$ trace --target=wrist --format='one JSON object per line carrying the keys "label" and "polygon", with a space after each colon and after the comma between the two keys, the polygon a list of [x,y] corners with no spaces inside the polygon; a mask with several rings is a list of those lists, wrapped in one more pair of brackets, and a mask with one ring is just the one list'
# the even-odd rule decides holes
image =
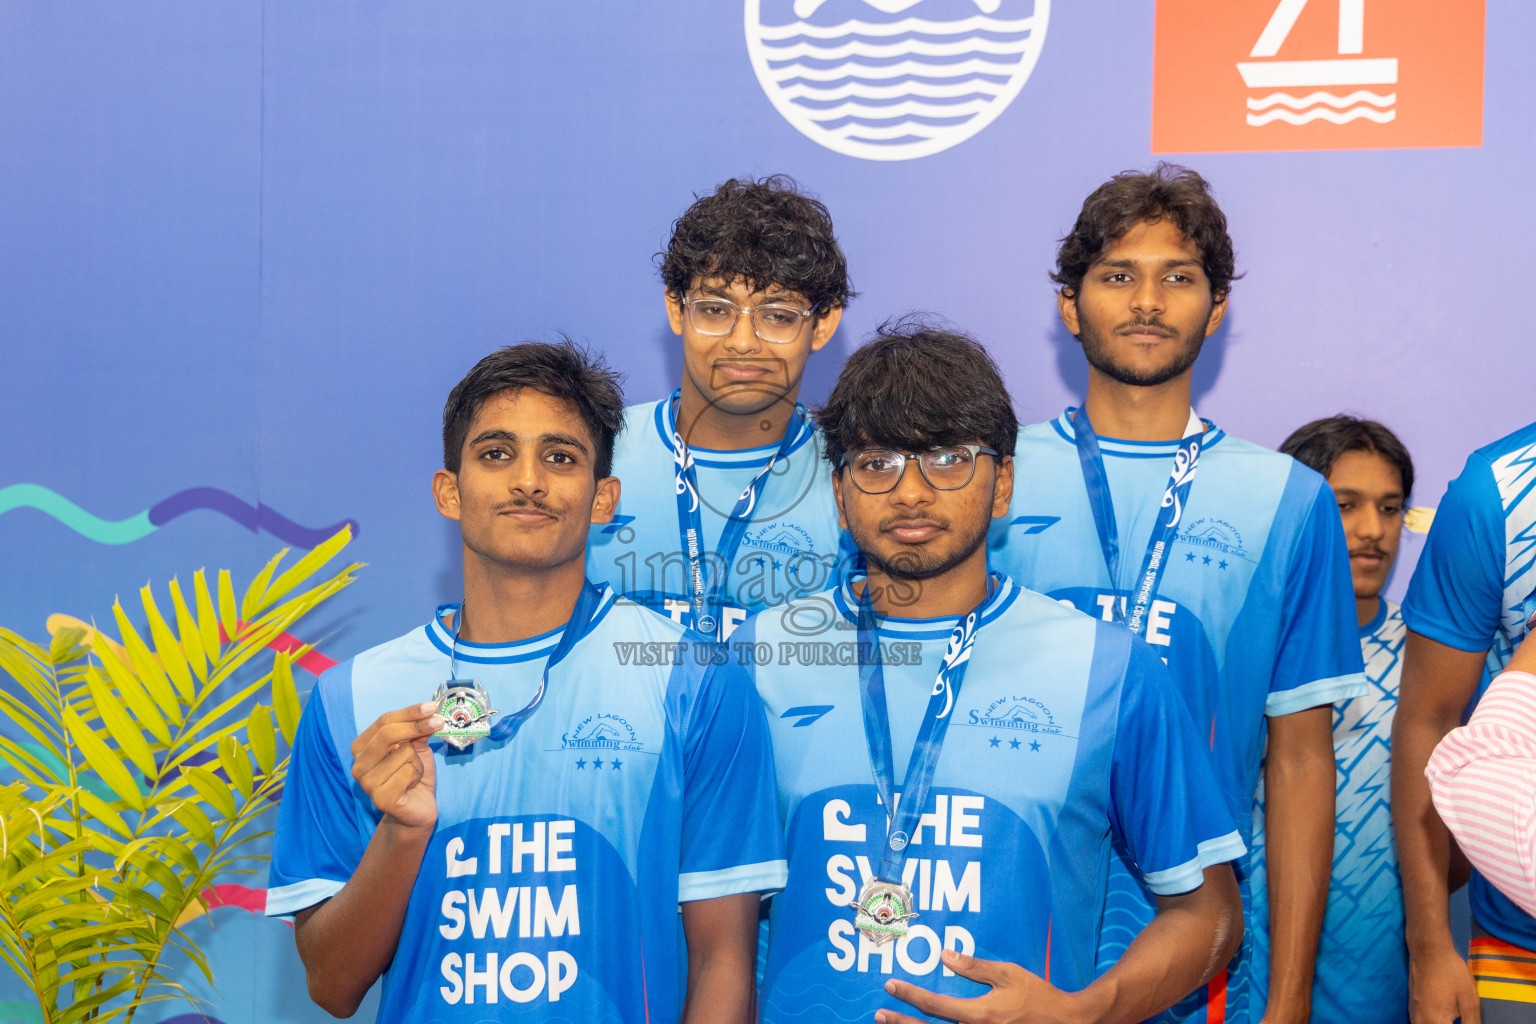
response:
{"label": "wrist", "polygon": [[423,825],[414,825],[405,823],[386,813],[379,822],[377,829],[391,851],[398,852],[414,851],[419,854],[424,852],[435,830],[435,822]]}
{"label": "wrist", "polygon": [[1106,974],[1079,992],[1063,992],[1063,1012],[1060,1018],[1073,1024],[1095,1024],[1112,1020],[1112,1010],[1115,1003],[1116,980]]}
{"label": "wrist", "polygon": [[1455,951],[1454,939],[1447,923],[1437,926],[1427,924],[1407,930],[1405,937],[1407,947],[1411,957],[1431,955],[1449,950]]}
{"label": "wrist", "polygon": [[1271,998],[1266,1007],[1263,1020],[1264,1024],[1307,1024],[1311,1016],[1310,998],[1301,999],[1279,1000]]}

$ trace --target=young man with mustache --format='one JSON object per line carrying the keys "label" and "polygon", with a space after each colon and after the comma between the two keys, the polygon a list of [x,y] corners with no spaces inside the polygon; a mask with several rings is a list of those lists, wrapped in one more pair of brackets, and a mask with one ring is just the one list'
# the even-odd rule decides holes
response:
{"label": "young man with mustache", "polygon": [[[774,902],[760,1016],[766,1024],[861,1020],[913,1024],[912,1010],[956,1021],[1140,1021],[1211,977],[1237,946],[1242,910],[1229,862],[1244,852],[1233,821],[1219,797],[1202,740],[1158,657],[1146,643],[987,571],[988,523],[1006,512],[1014,483],[1016,420],[997,368],[976,341],[941,329],[907,322],[888,327],[850,357],[827,404],[818,411],[840,515],[868,565],[868,574],[753,617],[735,633],[727,673],[761,695],[773,735],[791,878]],[[1095,955],[1112,836],[1135,854],[1140,878],[1156,893],[1158,912],[1117,966],[1098,978]]]}
{"label": "young man with mustache", "polygon": [[749,613],[825,587],[845,551],[815,428],[797,399],[808,360],[828,344],[853,293],[827,209],[782,175],[757,181],[732,179],[696,201],[677,221],[661,263],[668,322],[681,341],[683,372],[679,388],[666,400],[629,407],[613,470],[626,486],[614,521],[589,537],[589,572],[621,593],[708,635],[726,638]]}
{"label": "young man with mustache", "polygon": [[[1269,965],[1252,962],[1252,930],[1227,970],[1168,1014],[1168,1019],[1301,1024],[1309,1019],[1314,959],[1326,898],[1333,843],[1334,771],[1330,704],[1365,692],[1345,545],[1333,497],[1320,475],[1287,457],[1232,437],[1193,412],[1190,377],[1202,344],[1222,323],[1235,270],[1225,219],[1202,177],[1164,164],[1150,174],[1122,173],[1091,194],[1057,254],[1058,309],[1064,326],[1081,342],[1090,372],[1084,405],[1021,431],[1017,455],[1022,480],[1007,518],[993,528],[992,561],[1024,585],[1141,635],[1166,661],[1210,750],[1228,809],[1241,823],[1250,821],[1262,755],[1268,788],[1271,953]],[[1125,851],[1117,851],[1100,959],[1112,964],[1154,908]]]}
{"label": "young man with mustache", "polygon": [[[1381,596],[1402,538],[1405,506],[1415,481],[1412,460],[1400,440],[1382,424],[1341,414],[1309,423],[1290,434],[1279,450],[1325,476],[1334,493],[1348,546],[1361,648],[1369,690],[1366,695],[1338,702],[1333,708],[1337,818],[1331,884],[1320,939],[1311,1001],[1314,1020],[1371,1024],[1401,1024],[1408,1019],[1408,960],[1404,934],[1404,904],[1389,803],[1389,741],[1397,704],[1405,626],[1398,606]],[[1256,921],[1268,921],[1269,907],[1262,852],[1264,842],[1262,792],[1254,837],[1253,913]],[[1262,963],[1268,952],[1268,934],[1260,924],[1255,953]]]}
{"label": "young man with mustache", "polygon": [[444,465],[431,480],[437,508],[462,534],[464,601],[439,607],[425,626],[349,660],[322,675],[306,705],[279,814],[267,914],[293,916],[311,998],[336,1016],[349,1016],[382,975],[381,1021],[575,1020],[674,1021],[738,1024],[750,1014],[760,892],[778,889],[785,878],[768,739],[760,707],[749,690],[725,686],[708,657],[717,646],[585,579],[588,528],[610,521],[621,490],[610,470],[614,434],[623,423],[617,376],[568,344],[520,344],[488,355],[453,389],[444,412]]}

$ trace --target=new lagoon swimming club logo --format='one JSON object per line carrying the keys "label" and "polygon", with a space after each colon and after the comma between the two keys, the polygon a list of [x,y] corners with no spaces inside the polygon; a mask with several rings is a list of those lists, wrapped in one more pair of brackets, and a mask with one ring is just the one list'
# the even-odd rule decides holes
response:
{"label": "new lagoon swimming club logo", "polygon": [[905,160],[941,152],[973,136],[995,120],[1022,90],[1038,59],[1046,34],[1051,0],[745,0],[746,45],[756,77],[775,108],[802,134],[839,154],[873,160]]}

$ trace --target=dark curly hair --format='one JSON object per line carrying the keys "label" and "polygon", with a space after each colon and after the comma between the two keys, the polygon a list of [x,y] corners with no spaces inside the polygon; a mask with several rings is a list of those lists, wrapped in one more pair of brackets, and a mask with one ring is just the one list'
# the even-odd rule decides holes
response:
{"label": "dark curly hair", "polygon": [[1242,276],[1236,273],[1233,244],[1227,230],[1226,218],[1211,193],[1209,183],[1194,170],[1162,161],[1152,172],[1123,171],[1098,188],[1086,200],[1071,232],[1060,241],[1056,269],[1050,276],[1068,297],[1075,297],[1090,266],[1130,230],[1140,223],[1168,218],[1196,245],[1215,301],[1228,295],[1232,281]]}
{"label": "dark curly hair", "polygon": [[825,438],[825,457],[837,470],[848,450],[871,446],[887,446],[904,451],[923,451],[934,447],[978,441],[1008,457],[1014,454],[1019,424],[997,365],[978,341],[917,314],[882,323],[874,337],[850,354],[827,401],[813,415]]}
{"label": "dark curly hair", "polygon": [[675,223],[666,251],[656,255],[667,292],[681,299],[696,279],[721,278],[729,282],[741,277],[754,292],[775,285],[803,295],[818,313],[845,306],[855,294],[851,289],[845,257],[835,238],[829,212],[821,202],[801,192],[796,182],[786,175],[775,175],[758,180],[732,178],[696,200]]}
{"label": "dark curly hair", "polygon": [[1401,440],[1387,427],[1376,421],[1340,414],[1335,416],[1313,421],[1297,429],[1281,444],[1280,451],[1315,470],[1326,478],[1339,457],[1350,451],[1362,451],[1379,455],[1398,469],[1404,497],[1411,495],[1415,476],[1412,460]]}
{"label": "dark curly hair", "polygon": [[594,467],[596,480],[611,475],[614,440],[623,424],[622,376],[609,368],[602,359],[563,337],[559,344],[531,342],[501,348],[482,358],[452,390],[444,407],[442,432],[444,468],[456,474],[461,468],[463,446],[472,422],[485,402],[499,393],[529,388],[574,405],[595,445]]}

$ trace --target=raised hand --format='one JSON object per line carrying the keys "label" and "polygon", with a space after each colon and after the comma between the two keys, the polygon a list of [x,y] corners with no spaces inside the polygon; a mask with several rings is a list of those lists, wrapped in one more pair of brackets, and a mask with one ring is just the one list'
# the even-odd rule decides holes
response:
{"label": "raised hand", "polygon": [[428,702],[383,714],[356,738],[351,746],[353,761],[352,774],[382,814],[405,828],[431,831],[438,817],[435,795],[435,762],[429,746],[430,737],[445,725],[434,703]]}

